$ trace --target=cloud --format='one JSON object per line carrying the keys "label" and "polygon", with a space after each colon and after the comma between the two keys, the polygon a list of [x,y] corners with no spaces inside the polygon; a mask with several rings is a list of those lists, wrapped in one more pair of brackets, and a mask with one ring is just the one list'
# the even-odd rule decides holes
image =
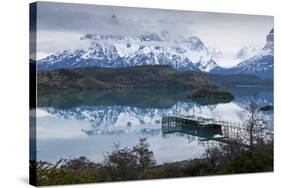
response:
{"label": "cloud", "polygon": [[216,49],[220,49],[221,53],[215,52],[213,55],[219,60],[219,64],[228,66],[236,64],[235,55],[242,47],[251,44],[258,46],[263,46],[265,41],[265,37],[273,27],[273,17],[269,16],[244,15],[189,11],[135,8],[112,6],[60,3],[38,2],[37,30],[40,34],[37,38],[37,42],[39,46],[38,51],[42,53],[48,53],[71,48],[78,48],[82,44],[80,38],[88,33],[98,34],[131,35],[139,35],[146,32],[154,32],[159,33],[166,30],[170,35],[187,37],[193,35],[199,37],[205,45]]}
{"label": "cloud", "polygon": [[[38,22],[37,29],[45,31],[62,31],[66,32],[69,31],[73,32],[92,33],[101,34],[116,33],[139,34],[144,31],[152,31],[167,30],[175,32],[184,33],[188,31],[187,25],[195,23],[182,14],[166,14],[170,12],[167,10],[150,9],[122,7],[89,5],[79,4],[60,3],[38,2]],[[183,25],[175,29],[174,30],[175,25]]]}
{"label": "cloud", "polygon": [[37,49],[36,60],[40,59],[46,55],[50,55],[50,54],[59,52],[59,51],[75,49],[88,47],[89,45],[89,41],[81,40],[80,39],[83,34],[78,32],[73,32],[53,31],[41,31],[37,32]]}
{"label": "cloud", "polygon": [[208,50],[212,57],[216,60],[218,60],[222,58],[223,56],[223,55],[222,51],[214,48],[209,47]]}

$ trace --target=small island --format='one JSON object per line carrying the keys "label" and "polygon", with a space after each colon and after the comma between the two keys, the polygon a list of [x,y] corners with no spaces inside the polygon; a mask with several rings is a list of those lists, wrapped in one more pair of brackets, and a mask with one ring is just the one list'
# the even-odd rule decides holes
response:
{"label": "small island", "polygon": [[192,92],[190,98],[195,99],[209,99],[228,100],[232,100],[234,99],[234,95],[231,93],[227,91],[220,89],[204,89],[200,88],[202,89],[197,89]]}
{"label": "small island", "polygon": [[259,111],[265,112],[268,111],[273,111],[273,106],[271,105],[265,105],[267,106],[263,106],[259,108]]}

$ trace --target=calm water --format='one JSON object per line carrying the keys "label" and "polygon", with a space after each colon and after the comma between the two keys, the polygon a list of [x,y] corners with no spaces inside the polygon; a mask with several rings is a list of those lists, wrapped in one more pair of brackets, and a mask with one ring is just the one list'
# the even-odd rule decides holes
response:
{"label": "calm water", "polygon": [[[175,115],[188,113],[214,117],[220,119],[244,122],[247,117],[247,111],[245,110],[252,96],[256,96],[258,102],[265,105],[273,103],[273,95],[272,88],[241,87],[241,88],[230,89],[235,96],[233,101],[225,103],[219,103],[204,101],[194,101],[187,99],[189,92],[178,90],[161,90],[155,91],[139,90],[135,90],[119,92],[81,92],[77,93],[69,92],[58,94],[49,94],[45,96],[39,96],[37,115],[37,159],[52,162],[59,160],[61,158],[71,158],[83,155],[97,162],[101,162],[105,153],[114,150],[113,143],[119,143],[121,147],[131,147],[138,143],[139,138],[146,137],[158,163],[176,161],[199,157],[204,151],[206,146],[200,142],[201,138],[182,133],[166,134],[161,131],[161,117],[164,115]],[[267,112],[265,115],[269,122],[271,122],[272,116],[272,112]],[[272,127],[271,123],[268,127]]]}

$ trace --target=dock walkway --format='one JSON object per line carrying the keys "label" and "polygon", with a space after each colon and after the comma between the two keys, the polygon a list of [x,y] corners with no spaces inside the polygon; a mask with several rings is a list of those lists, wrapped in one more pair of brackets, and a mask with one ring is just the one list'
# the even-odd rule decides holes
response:
{"label": "dock walkway", "polygon": [[190,115],[174,115],[172,116],[166,116],[162,117],[162,123],[171,123],[188,124],[202,126],[207,128],[208,127],[212,128],[217,126],[220,127],[224,127],[228,126],[241,129],[245,129],[245,127],[243,123],[234,121],[221,120],[209,117],[200,116]]}
{"label": "dock walkway", "polygon": [[175,116],[166,116],[162,117],[162,130],[164,134],[169,134],[177,132],[185,133],[189,135],[195,136],[201,138],[201,141],[215,141],[222,142],[228,144],[232,144],[239,145],[243,147],[250,147],[246,144],[242,143],[237,143],[234,138],[237,138],[237,135],[241,133],[241,131],[245,131],[246,129],[243,123],[233,121],[219,120],[214,118],[208,117],[199,116],[191,115],[179,115]]}

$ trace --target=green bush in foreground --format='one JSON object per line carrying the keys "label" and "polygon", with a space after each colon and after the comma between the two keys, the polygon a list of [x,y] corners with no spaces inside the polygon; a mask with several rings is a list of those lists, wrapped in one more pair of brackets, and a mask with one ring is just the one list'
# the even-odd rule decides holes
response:
{"label": "green bush in foreground", "polygon": [[229,148],[225,147],[213,148],[208,151],[208,155],[204,154],[202,158],[185,161],[176,162],[157,165],[153,156],[153,152],[149,150],[149,145],[145,139],[141,139],[139,144],[132,148],[119,148],[118,145],[114,151],[105,155],[104,163],[95,163],[84,157],[65,160],[59,160],[57,163],[53,164],[41,161],[36,162],[32,161],[30,164],[32,168],[36,168],[36,184],[41,186],[46,185],[56,185],[69,184],[88,183],[114,181],[119,181],[145,179],[167,178],[197,176],[227,174],[239,173],[262,172],[273,171],[273,150],[272,145],[267,145],[261,148],[257,148],[249,150],[245,149],[236,150],[231,156],[226,154]]}
{"label": "green bush in foreground", "polygon": [[260,172],[273,171],[273,150],[274,149],[271,148],[267,149],[262,149],[242,151],[239,155],[228,163],[224,168],[226,173],[245,173]]}

